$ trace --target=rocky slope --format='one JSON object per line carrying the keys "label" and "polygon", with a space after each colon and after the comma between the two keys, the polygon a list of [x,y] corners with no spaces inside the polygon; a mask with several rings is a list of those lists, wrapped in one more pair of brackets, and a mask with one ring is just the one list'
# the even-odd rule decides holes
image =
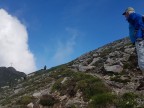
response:
{"label": "rocky slope", "polygon": [[22,72],[17,71],[17,70],[12,67],[7,67],[9,68],[5,67],[0,67],[0,87],[4,88],[7,87],[12,86],[20,79],[24,79],[22,78],[26,77],[26,74]]}
{"label": "rocky slope", "polygon": [[135,48],[130,42],[129,38],[125,38],[120,40],[113,42],[102,47],[87,53],[69,63],[62,65],[46,70],[40,70],[27,76],[26,80],[23,80],[15,86],[11,88],[4,88],[0,93],[0,102],[1,108],[144,108],[144,85],[142,73],[138,67],[137,61],[137,57],[136,53]]}

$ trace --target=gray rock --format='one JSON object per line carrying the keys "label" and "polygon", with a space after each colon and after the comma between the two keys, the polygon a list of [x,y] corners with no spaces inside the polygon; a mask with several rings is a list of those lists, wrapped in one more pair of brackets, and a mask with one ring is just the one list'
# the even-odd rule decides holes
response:
{"label": "gray rock", "polygon": [[34,104],[33,103],[29,103],[27,106],[27,108],[33,108]]}
{"label": "gray rock", "polygon": [[114,57],[115,56],[120,55],[120,52],[116,51],[115,52],[111,52],[109,55],[110,57]]}
{"label": "gray rock", "polygon": [[64,84],[68,79],[68,77],[65,77],[61,82],[61,84]]}
{"label": "gray rock", "polygon": [[90,70],[96,67],[94,66],[85,66],[79,65],[79,71],[86,72],[84,71]]}
{"label": "gray rock", "polygon": [[110,72],[119,73],[123,71],[123,67],[121,65],[117,65],[109,66],[105,64],[104,65],[104,69],[108,72]]}
{"label": "gray rock", "polygon": [[116,61],[111,58],[109,58],[106,60],[106,64],[111,65],[113,65]]}
{"label": "gray rock", "polygon": [[35,92],[37,93],[33,93],[33,97],[37,98],[41,97],[42,93],[40,92]]}
{"label": "gray rock", "polygon": [[127,48],[123,51],[129,54],[132,54],[135,50],[135,48]]}
{"label": "gray rock", "polygon": [[94,55],[93,53],[93,57],[96,57],[100,54],[95,53]]}
{"label": "gray rock", "polygon": [[22,91],[23,89],[24,88],[20,88],[15,90],[14,91],[15,95],[16,94]]}
{"label": "gray rock", "polygon": [[99,56],[98,58],[94,58],[93,61],[88,65],[91,66],[95,63],[99,61],[101,58]]}
{"label": "gray rock", "polygon": [[121,61],[125,61],[129,60],[130,56],[130,54],[128,54],[124,53],[123,56],[123,58],[121,58]]}
{"label": "gray rock", "polygon": [[115,87],[113,88],[118,88],[119,89],[123,88],[124,85],[121,83],[113,82],[109,82],[109,85]]}
{"label": "gray rock", "polygon": [[2,86],[4,87],[0,87],[3,89],[9,88],[9,86]]}
{"label": "gray rock", "polygon": [[62,95],[64,96],[60,96],[60,101],[62,101],[66,99],[67,99],[67,95]]}

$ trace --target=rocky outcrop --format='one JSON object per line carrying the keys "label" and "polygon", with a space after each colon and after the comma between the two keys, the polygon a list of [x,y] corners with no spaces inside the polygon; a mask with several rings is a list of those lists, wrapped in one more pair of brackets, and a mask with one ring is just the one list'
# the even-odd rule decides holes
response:
{"label": "rocky outcrop", "polygon": [[[72,65],[68,67],[76,71],[86,71],[91,73],[94,75],[99,76],[99,78],[103,79],[103,81],[111,87],[115,92],[119,94],[123,94],[129,91],[139,93],[140,90],[143,94],[144,93],[143,88],[144,88],[144,84],[141,81],[142,77],[142,73],[139,68],[138,65],[137,61],[137,57],[135,49],[135,47],[133,46],[128,38],[123,38],[125,39],[122,39],[106,45],[102,47],[85,54],[75,60],[71,62]],[[79,68],[79,63],[81,66],[82,67],[86,67],[93,66],[93,68],[85,69],[83,69],[83,70]]]}

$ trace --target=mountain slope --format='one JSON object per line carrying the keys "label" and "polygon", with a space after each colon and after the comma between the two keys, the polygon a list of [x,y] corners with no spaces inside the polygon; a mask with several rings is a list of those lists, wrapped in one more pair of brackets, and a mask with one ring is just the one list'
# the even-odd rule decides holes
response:
{"label": "mountain slope", "polygon": [[135,49],[128,38],[123,38],[125,39],[118,40],[95,50],[89,52],[66,64],[62,65],[46,70],[41,70],[37,72],[31,74],[27,76],[27,79],[20,82],[17,86],[10,88],[3,89],[0,93],[0,104],[2,108],[27,108],[25,107],[32,108],[37,108],[47,106],[44,108],[137,108],[135,107],[143,108],[144,104],[144,85],[143,80],[142,73],[138,67],[137,61],[137,57]]}

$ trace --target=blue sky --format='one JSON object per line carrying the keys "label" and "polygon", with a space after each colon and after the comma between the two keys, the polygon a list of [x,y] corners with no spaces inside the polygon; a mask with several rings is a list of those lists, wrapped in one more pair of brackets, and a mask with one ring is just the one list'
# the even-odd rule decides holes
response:
{"label": "blue sky", "polygon": [[85,53],[98,48],[106,44],[122,38],[128,35],[128,25],[124,18],[122,14],[125,9],[130,6],[134,7],[137,13],[144,14],[144,6],[143,8],[144,0],[0,0],[0,8],[4,9],[10,14],[16,17],[26,26],[28,34],[28,43],[30,51],[33,53],[36,60],[37,69],[41,69],[46,64],[48,68],[54,66],[68,62],[76,58]]}

